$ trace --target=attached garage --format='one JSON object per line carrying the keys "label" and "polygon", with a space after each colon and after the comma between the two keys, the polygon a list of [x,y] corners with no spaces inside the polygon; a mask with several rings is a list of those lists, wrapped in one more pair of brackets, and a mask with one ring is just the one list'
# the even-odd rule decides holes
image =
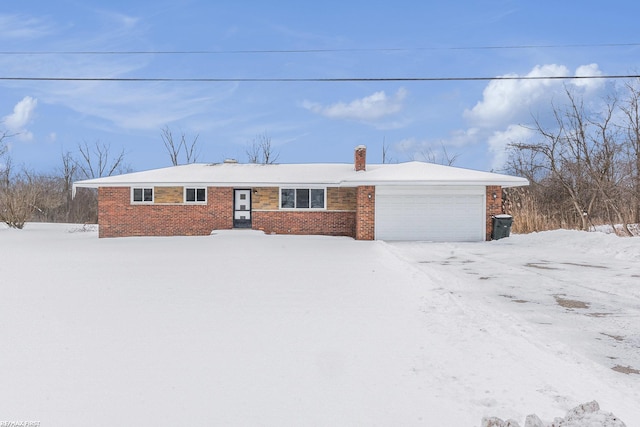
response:
{"label": "attached garage", "polygon": [[486,186],[377,186],[375,193],[375,239],[386,240],[459,241],[485,241],[485,214]]}

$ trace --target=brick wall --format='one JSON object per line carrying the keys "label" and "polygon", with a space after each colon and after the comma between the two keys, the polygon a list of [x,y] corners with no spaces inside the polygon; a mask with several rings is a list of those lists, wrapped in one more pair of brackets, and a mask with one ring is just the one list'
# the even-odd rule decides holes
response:
{"label": "brick wall", "polygon": [[355,238],[358,240],[375,240],[375,186],[358,186],[356,192],[356,229]]}
{"label": "brick wall", "polygon": [[269,233],[282,234],[347,236],[355,237],[356,199],[356,188],[349,188],[327,187],[327,211],[301,211],[279,210],[279,187],[260,187],[254,189],[252,204],[253,211],[252,216],[252,228]]}
{"label": "brick wall", "polygon": [[[174,205],[160,204],[131,204],[131,191],[129,187],[100,187],[98,193],[99,200],[98,207],[99,237],[200,235],[208,235],[212,230],[233,228],[233,187],[210,187],[207,194],[208,204],[178,204]],[[259,210],[253,212],[252,228],[268,233],[287,234],[312,234],[354,237],[359,240],[373,240],[375,236],[375,186],[359,186],[356,190],[344,189],[343,202],[348,204],[350,192],[355,192],[355,210],[325,211],[301,211]],[[498,186],[486,186],[486,239],[490,241],[493,225],[492,216],[502,213],[502,188]],[[260,205],[272,207],[274,198],[277,194],[277,188],[258,188],[255,194]],[[256,198],[253,202],[256,209]]]}
{"label": "brick wall", "polygon": [[[501,214],[503,213],[502,206],[502,188],[499,186],[486,186],[486,239],[487,241],[491,240],[491,236],[493,228],[493,223],[492,216]],[[492,197],[495,193],[496,198]]]}
{"label": "brick wall", "polygon": [[100,187],[98,193],[98,211],[99,237],[154,236],[198,235],[208,235],[213,229],[232,229],[233,189],[229,187],[208,188],[208,204],[180,205],[131,204],[131,191],[129,187]]}
{"label": "brick wall", "polygon": [[[131,204],[131,191],[129,187],[101,187],[98,192],[99,202],[99,237],[152,236],[207,235],[214,229],[233,229],[233,187],[209,187],[207,196],[208,204],[181,204],[177,205],[157,204]],[[278,211],[278,188],[255,188],[252,203],[254,209],[273,209],[275,210],[253,211],[252,228],[270,233],[287,234],[314,234],[355,237],[355,211]],[[343,203],[348,198],[349,190],[342,195]]]}
{"label": "brick wall", "polygon": [[254,211],[252,219],[252,229],[261,230],[267,233],[286,234],[309,235],[321,235],[344,236],[355,237],[355,212],[309,211]]}
{"label": "brick wall", "polygon": [[[356,188],[348,187],[327,187],[326,192],[326,196],[327,210],[347,210],[356,211]],[[279,210],[279,187],[257,187],[253,188],[252,203],[253,210]]]}

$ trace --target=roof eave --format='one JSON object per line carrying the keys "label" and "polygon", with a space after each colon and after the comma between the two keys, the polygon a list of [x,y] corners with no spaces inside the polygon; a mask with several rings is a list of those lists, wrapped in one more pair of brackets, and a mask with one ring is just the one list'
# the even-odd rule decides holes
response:
{"label": "roof eave", "polygon": [[170,182],[150,181],[144,182],[138,181],[116,182],[98,182],[81,181],[73,183],[73,188],[88,188],[111,187],[155,186],[190,186],[213,187],[270,187],[293,186],[307,185],[320,186],[340,185],[341,181],[283,181],[245,182],[241,181],[233,182],[216,182],[194,181],[174,181]]}
{"label": "roof eave", "polygon": [[362,180],[354,181],[349,180],[341,182],[341,186],[362,186],[366,185],[371,186],[500,186],[505,188],[512,187],[529,186],[529,180],[506,181],[502,180],[469,180],[463,181],[441,180],[416,180],[374,181],[366,181]]}

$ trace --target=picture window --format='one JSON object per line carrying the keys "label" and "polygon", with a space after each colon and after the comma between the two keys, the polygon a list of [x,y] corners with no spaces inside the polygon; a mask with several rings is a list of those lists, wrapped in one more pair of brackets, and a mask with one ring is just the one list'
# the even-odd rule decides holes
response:
{"label": "picture window", "polygon": [[325,189],[313,189],[303,188],[289,189],[283,188],[281,191],[281,209],[325,209]]}

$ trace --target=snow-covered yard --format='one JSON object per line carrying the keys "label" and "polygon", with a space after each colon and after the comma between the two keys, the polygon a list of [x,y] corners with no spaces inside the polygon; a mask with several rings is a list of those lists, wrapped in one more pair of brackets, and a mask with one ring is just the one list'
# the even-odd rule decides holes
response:
{"label": "snow-covered yard", "polygon": [[372,425],[479,426],[483,415],[523,421],[530,412],[549,422],[579,404],[596,399],[604,411],[613,412],[630,427],[640,424],[640,240],[596,233],[555,231],[482,243],[393,243],[356,241],[346,238],[298,236],[269,236],[251,231],[228,231],[205,237],[97,239],[97,233],[71,225],[30,224],[21,232],[0,227],[0,421],[38,420],[42,427],[151,425]]}

